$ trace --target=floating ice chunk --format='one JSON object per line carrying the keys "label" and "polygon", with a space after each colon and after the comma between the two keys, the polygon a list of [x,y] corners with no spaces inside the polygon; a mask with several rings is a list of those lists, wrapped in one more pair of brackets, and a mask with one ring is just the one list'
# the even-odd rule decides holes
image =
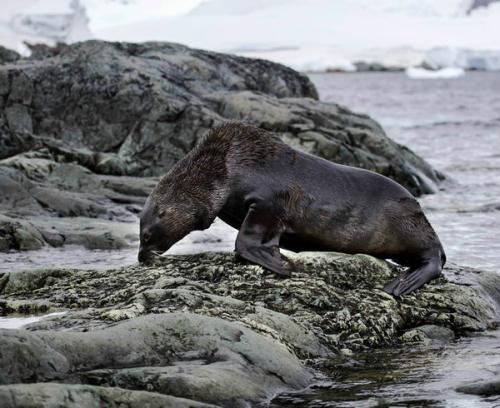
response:
{"label": "floating ice chunk", "polygon": [[461,76],[465,74],[464,69],[460,68],[453,67],[449,67],[436,70],[430,70],[422,68],[415,67],[411,67],[406,69],[407,76],[413,79],[439,79],[456,78]]}

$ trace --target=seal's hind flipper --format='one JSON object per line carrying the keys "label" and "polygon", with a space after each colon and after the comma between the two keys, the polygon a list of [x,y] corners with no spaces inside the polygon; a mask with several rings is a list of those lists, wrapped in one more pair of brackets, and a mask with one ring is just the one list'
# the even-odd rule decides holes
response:
{"label": "seal's hind flipper", "polygon": [[286,268],[283,265],[279,249],[279,240],[282,230],[280,220],[272,214],[272,211],[259,204],[252,204],[241,226],[236,240],[235,251],[243,258],[260,265],[280,275],[286,276],[290,276],[291,272]]}
{"label": "seal's hind flipper", "polygon": [[410,267],[405,271],[398,277],[386,284],[383,289],[386,293],[393,294],[394,289],[400,284],[402,280],[406,279],[415,269],[415,268]]}
{"label": "seal's hind flipper", "polygon": [[425,260],[417,267],[411,268],[402,275],[386,285],[383,289],[388,293],[397,297],[408,294],[418,289],[428,282],[440,276],[444,262],[441,259],[441,254],[438,250],[438,255]]}

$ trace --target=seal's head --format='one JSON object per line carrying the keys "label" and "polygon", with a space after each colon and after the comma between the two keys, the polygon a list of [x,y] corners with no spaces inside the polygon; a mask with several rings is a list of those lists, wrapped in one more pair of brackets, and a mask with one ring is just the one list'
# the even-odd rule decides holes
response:
{"label": "seal's head", "polygon": [[203,211],[197,206],[188,202],[184,202],[177,200],[161,200],[155,199],[155,195],[151,195],[146,202],[140,218],[140,247],[138,257],[139,262],[149,262],[166,251],[174,244],[180,240],[192,231],[206,228],[205,223],[206,218]]}

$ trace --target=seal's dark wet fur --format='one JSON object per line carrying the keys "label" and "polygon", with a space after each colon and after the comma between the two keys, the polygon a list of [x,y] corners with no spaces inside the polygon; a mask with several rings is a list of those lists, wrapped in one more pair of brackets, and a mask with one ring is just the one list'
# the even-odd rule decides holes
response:
{"label": "seal's dark wet fur", "polygon": [[282,265],[279,247],[295,251],[321,250],[369,254],[380,258],[391,259],[410,268],[401,277],[386,285],[385,290],[397,296],[409,293],[440,274],[445,261],[444,251],[437,236],[414,197],[404,188],[388,178],[366,170],[335,164],[318,157],[294,150],[281,141],[276,135],[249,125],[229,123],[214,129],[162,178],[148,199],[141,217],[141,246],[138,260],[145,261],[165,251],[172,245],[193,230],[208,228],[217,216],[240,231],[235,244],[236,250],[243,258],[259,264],[279,274],[287,276],[291,273]]}

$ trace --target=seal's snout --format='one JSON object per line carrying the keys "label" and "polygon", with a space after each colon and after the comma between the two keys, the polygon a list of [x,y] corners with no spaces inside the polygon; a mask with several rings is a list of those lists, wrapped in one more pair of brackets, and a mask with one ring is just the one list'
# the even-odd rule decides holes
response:
{"label": "seal's snout", "polygon": [[138,257],[138,261],[141,263],[147,263],[151,262],[154,257],[152,253],[142,248],[139,249]]}

